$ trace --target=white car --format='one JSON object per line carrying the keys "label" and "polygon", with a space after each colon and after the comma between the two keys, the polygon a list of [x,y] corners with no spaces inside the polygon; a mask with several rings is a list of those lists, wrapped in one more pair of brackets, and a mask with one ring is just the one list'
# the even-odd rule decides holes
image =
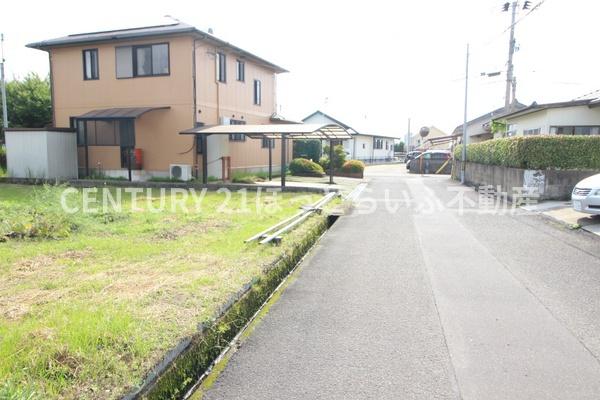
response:
{"label": "white car", "polygon": [[572,208],[576,211],[592,214],[600,215],[600,174],[596,174],[585,179],[577,183],[577,184],[573,190],[571,198],[572,200]]}

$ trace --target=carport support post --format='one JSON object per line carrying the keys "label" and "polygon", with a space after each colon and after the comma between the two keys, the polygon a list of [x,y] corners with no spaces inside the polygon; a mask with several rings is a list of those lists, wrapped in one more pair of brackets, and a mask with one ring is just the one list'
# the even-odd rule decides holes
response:
{"label": "carport support post", "polygon": [[274,142],[273,139],[268,139],[268,155],[269,161],[268,176],[270,182],[272,179],[272,146]]}
{"label": "carport support post", "polygon": [[334,140],[330,139],[329,144],[329,168],[330,175],[329,184],[333,184],[334,183],[333,178],[334,170],[333,153],[334,155],[333,146],[333,141]]}
{"label": "carport support post", "polygon": [[286,151],[287,153],[286,146],[286,134],[282,134],[281,139],[281,188],[283,189],[285,188],[286,180]]}
{"label": "carport support post", "polygon": [[207,134],[201,134],[202,157],[202,183],[207,185],[208,181],[207,161],[208,153],[207,138]]}
{"label": "carport support post", "polygon": [[[89,177],[89,150],[87,134],[87,122],[86,120],[83,124],[83,132],[85,148],[85,177],[83,178],[88,179]],[[77,126],[79,126],[79,122],[76,122]]]}
{"label": "carport support post", "polygon": [[127,147],[127,161],[128,175],[128,179],[131,183],[132,179],[132,168],[131,163],[132,149],[131,147]]}

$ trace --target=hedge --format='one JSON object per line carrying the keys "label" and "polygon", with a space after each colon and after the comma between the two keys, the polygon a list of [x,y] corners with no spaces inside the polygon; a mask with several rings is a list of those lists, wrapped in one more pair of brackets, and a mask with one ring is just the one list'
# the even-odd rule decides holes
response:
{"label": "hedge", "polygon": [[[571,169],[594,170],[600,169],[600,136],[564,136],[560,135],[552,136],[545,135],[541,136],[502,138],[467,145],[467,162],[527,169]],[[454,157],[458,160],[462,160],[462,144],[455,148]]]}
{"label": "hedge", "polygon": [[292,175],[307,176],[323,176],[324,172],[323,168],[318,164],[310,160],[302,158],[296,158],[290,162],[289,166],[289,170]]}
{"label": "hedge", "polygon": [[341,169],[343,172],[350,173],[361,173],[364,171],[365,165],[362,161],[356,160],[347,160],[343,165]]}

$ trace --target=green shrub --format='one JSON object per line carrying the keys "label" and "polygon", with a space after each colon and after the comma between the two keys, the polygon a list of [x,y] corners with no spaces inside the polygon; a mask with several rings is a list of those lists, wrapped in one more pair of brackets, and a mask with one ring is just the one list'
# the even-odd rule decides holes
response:
{"label": "green shrub", "polygon": [[0,176],[1,176],[3,169],[5,172],[7,164],[6,157],[6,149],[4,145],[0,145]]}
{"label": "green shrub", "polygon": [[329,158],[325,156],[324,156],[319,159],[319,164],[323,169],[324,170],[328,170],[329,168]]}
{"label": "green shrub", "polygon": [[[600,169],[600,136],[564,136],[560,135],[552,136],[545,136],[501,138],[467,145],[467,161],[476,163],[528,169],[589,169],[596,170]],[[462,159],[462,146],[457,146],[453,155],[458,160]]]}
{"label": "green shrub", "polygon": [[292,175],[309,176],[323,176],[324,172],[323,168],[318,164],[310,160],[302,158],[296,158],[289,163],[289,169]]}
{"label": "green shrub", "polygon": [[356,160],[349,160],[344,163],[342,167],[342,171],[348,173],[361,173],[364,171],[365,165],[362,161]]}
{"label": "green shrub", "polygon": [[[342,145],[336,145],[333,150],[334,152],[333,158],[334,162],[333,165],[335,169],[340,169],[343,165],[346,159],[346,154],[344,149]],[[329,146],[324,146],[324,156],[320,159],[319,164],[325,169],[329,169]]]}

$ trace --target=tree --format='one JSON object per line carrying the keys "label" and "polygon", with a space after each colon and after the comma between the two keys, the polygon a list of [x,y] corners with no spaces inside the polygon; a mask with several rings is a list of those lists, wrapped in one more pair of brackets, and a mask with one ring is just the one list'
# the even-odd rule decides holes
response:
{"label": "tree", "polygon": [[[50,86],[49,78],[42,79],[35,73],[30,73],[22,80],[14,79],[6,84],[7,106],[9,127],[20,127],[35,128],[46,127],[52,123],[52,116]],[[0,122],[2,117],[0,114]]]}
{"label": "tree", "polygon": [[394,152],[403,152],[404,150],[405,145],[403,141],[399,142],[394,144]]}
{"label": "tree", "polygon": [[319,158],[321,155],[321,141],[313,139],[311,140],[303,140],[299,139],[293,141],[293,158],[303,158],[312,160],[314,162],[318,162]]}
{"label": "tree", "polygon": [[[340,169],[344,163],[346,159],[346,154],[343,145],[336,145],[333,149],[333,165],[334,169]],[[325,169],[329,169],[329,147],[327,144],[323,149],[323,156],[319,162]]]}

